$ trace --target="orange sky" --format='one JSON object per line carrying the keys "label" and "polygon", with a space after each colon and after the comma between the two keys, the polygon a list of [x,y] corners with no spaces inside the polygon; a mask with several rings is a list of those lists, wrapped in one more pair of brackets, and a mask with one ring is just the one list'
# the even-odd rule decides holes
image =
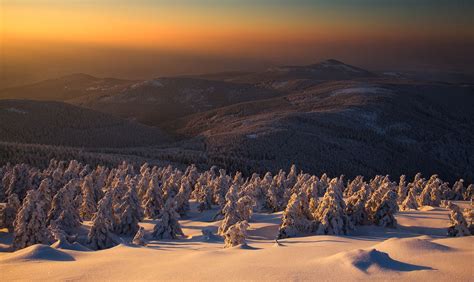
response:
{"label": "orange sky", "polygon": [[[27,69],[44,68],[46,62],[39,63],[41,56],[52,60],[61,59],[64,64],[76,64],[73,58],[68,59],[67,55],[72,53],[91,58],[91,49],[104,50],[110,49],[123,50],[123,54],[132,55],[137,52],[155,53],[159,56],[183,54],[187,58],[200,57],[213,58],[220,62],[222,58],[241,58],[274,64],[291,62],[300,63],[305,61],[309,63],[327,56],[343,59],[361,58],[360,53],[370,48],[379,63],[364,62],[368,65],[383,65],[380,56],[400,56],[400,61],[410,61],[407,55],[414,56],[413,52],[423,54],[423,50],[429,46],[441,53],[432,60],[435,66],[440,59],[448,64],[452,56],[442,52],[449,52],[449,45],[457,48],[456,52],[467,53],[458,46],[471,47],[474,41],[474,26],[472,20],[473,3],[468,1],[418,0],[380,1],[368,0],[353,1],[295,0],[218,0],[176,0],[172,1],[158,0],[81,0],[2,0],[0,7],[2,73],[9,73],[11,65],[21,62]],[[94,71],[95,65],[77,67],[55,64],[50,66],[57,71]],[[186,73],[186,69],[167,71],[165,66],[159,71],[148,74]],[[237,67],[222,63],[222,69]],[[348,52],[344,47],[354,49],[353,53]],[[421,63],[430,64],[430,58]],[[194,66],[190,71],[200,71]],[[131,61],[130,65],[136,65],[137,61]],[[99,74],[104,74],[104,66]]]}

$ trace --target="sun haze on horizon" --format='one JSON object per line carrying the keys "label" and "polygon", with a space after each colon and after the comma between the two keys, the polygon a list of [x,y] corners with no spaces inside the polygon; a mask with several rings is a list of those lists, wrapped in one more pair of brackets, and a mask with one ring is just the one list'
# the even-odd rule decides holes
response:
{"label": "sun haze on horizon", "polygon": [[474,24],[471,16],[474,10],[474,2],[469,1],[419,0],[382,1],[366,0],[359,1],[289,0],[222,1],[212,0],[185,0],[167,1],[135,0],[87,0],[83,1],[35,0],[5,0],[0,4],[1,14],[1,71],[3,80],[20,76],[32,76],[40,70],[45,77],[76,72],[86,72],[96,75],[135,78],[191,73],[198,73],[228,70],[251,70],[279,64],[307,64],[327,58],[336,58],[370,68],[421,69],[446,68],[471,72],[474,61],[470,52],[474,47]]}

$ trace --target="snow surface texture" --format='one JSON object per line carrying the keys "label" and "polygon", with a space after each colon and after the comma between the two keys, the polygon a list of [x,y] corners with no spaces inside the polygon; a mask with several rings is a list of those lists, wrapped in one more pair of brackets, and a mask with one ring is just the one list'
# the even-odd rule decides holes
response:
{"label": "snow surface texture", "polygon": [[[284,280],[324,280],[341,281],[368,280],[441,281],[473,281],[472,259],[474,255],[474,236],[446,238],[446,229],[449,224],[449,210],[438,208],[403,211],[396,214],[398,227],[394,229],[371,226],[359,226],[345,236],[312,236],[281,239],[275,242],[282,213],[254,213],[248,231],[247,245],[223,249],[224,243],[221,237],[214,235],[221,221],[210,222],[218,208],[198,213],[196,202],[192,201],[190,214],[179,221],[187,237],[174,240],[150,240],[146,248],[122,244],[110,249],[92,252],[78,247],[72,247],[60,242],[50,246],[34,245],[13,253],[0,253],[1,281],[9,281],[18,279],[27,280],[141,280]],[[156,221],[148,220],[139,224],[150,234]],[[3,228],[0,232],[0,244],[7,244],[11,239]],[[461,206],[467,206],[467,202],[455,202]],[[83,228],[89,228],[90,222],[85,222]],[[132,240],[124,237],[124,242]]]}

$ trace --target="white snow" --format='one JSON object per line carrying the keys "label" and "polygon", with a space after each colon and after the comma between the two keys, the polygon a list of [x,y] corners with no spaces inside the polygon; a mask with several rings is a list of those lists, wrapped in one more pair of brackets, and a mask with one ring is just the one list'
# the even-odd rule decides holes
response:
{"label": "white snow", "polygon": [[355,87],[343,89],[336,90],[332,92],[331,93],[330,95],[331,97],[339,95],[352,94],[389,94],[392,92],[389,90],[384,88],[378,87],[367,86],[365,87]]}
{"label": "white snow", "polygon": [[163,87],[164,86],[162,82],[160,80],[156,79],[154,80],[148,80],[136,83],[130,86],[132,87],[129,88],[133,89],[140,88],[138,87],[144,86],[161,87]]}
{"label": "white snow", "polygon": [[7,109],[3,109],[9,112],[20,114],[28,114],[28,112],[27,111],[15,108],[5,108]]}
{"label": "white snow", "polygon": [[279,81],[277,82],[273,82],[272,85],[273,88],[280,89],[286,87],[289,83],[289,81]]}
{"label": "white snow", "polygon": [[[446,238],[446,229],[449,223],[447,209],[435,208],[428,210],[400,212],[396,215],[399,227],[394,229],[360,225],[346,236],[311,236],[282,239],[275,243],[282,212],[270,214],[257,213],[252,216],[248,232],[247,247],[224,248],[223,239],[216,235],[203,236],[203,231],[215,233],[220,222],[209,222],[216,210],[208,210],[201,213],[196,212],[196,204],[192,202],[190,216],[179,221],[187,237],[174,240],[150,240],[147,247],[121,245],[102,251],[83,251],[59,248],[62,244],[55,244],[55,248],[43,245],[35,245],[13,253],[0,253],[1,280],[46,280],[50,281],[79,280],[215,280],[219,281],[238,280],[277,280],[281,281],[310,280],[352,281],[357,280],[448,281],[473,281],[472,260],[474,253],[474,237]],[[141,224],[149,235],[153,228],[155,221],[147,220]],[[0,230],[0,242],[8,241],[6,230]]]}
{"label": "white snow", "polygon": [[352,72],[359,73],[362,71],[358,69],[357,69],[341,63],[335,63],[328,61],[325,61],[320,63],[320,65],[324,68],[329,68],[342,70],[348,72]]}

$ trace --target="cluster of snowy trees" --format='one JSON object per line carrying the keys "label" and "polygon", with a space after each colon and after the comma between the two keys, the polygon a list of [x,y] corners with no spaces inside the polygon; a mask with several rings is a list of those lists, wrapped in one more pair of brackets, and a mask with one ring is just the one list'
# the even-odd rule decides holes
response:
{"label": "cluster of snowy trees", "polygon": [[[146,163],[137,168],[125,162],[114,168],[99,166],[94,168],[74,160],[69,162],[51,160],[48,167],[43,170],[24,164],[7,165],[0,168],[0,202],[4,202],[0,216],[0,226],[14,233],[13,249],[19,249],[38,243],[48,244],[58,240],[76,241],[98,250],[112,247],[129,237],[134,244],[145,245],[148,239],[174,239],[184,235],[178,220],[190,211],[190,200],[196,201],[198,212],[218,208],[213,220],[222,220],[217,233],[224,238],[226,247],[244,244],[249,225],[253,212],[283,212],[278,238],[292,237],[301,234],[321,234],[336,235],[345,234],[358,225],[375,225],[385,227],[396,227],[394,214],[399,210],[415,209],[424,205],[438,206],[445,205],[451,210],[450,216],[452,225],[449,229],[449,236],[461,236],[473,234],[472,209],[462,211],[449,200],[468,200],[473,197],[474,185],[466,187],[461,179],[451,187],[434,174],[427,181],[418,173],[409,184],[403,175],[398,182],[392,182],[388,176],[377,176],[366,182],[361,175],[345,183],[343,176],[331,178],[324,174],[320,177],[300,172],[293,165],[288,173],[281,170],[274,176],[269,172],[262,176],[255,174],[245,179],[240,172],[232,176],[214,167],[200,173],[193,164],[184,171],[171,167],[151,167]],[[156,219],[156,226],[148,233],[138,225],[145,218]],[[90,228],[84,228],[82,221],[90,221]]]}

